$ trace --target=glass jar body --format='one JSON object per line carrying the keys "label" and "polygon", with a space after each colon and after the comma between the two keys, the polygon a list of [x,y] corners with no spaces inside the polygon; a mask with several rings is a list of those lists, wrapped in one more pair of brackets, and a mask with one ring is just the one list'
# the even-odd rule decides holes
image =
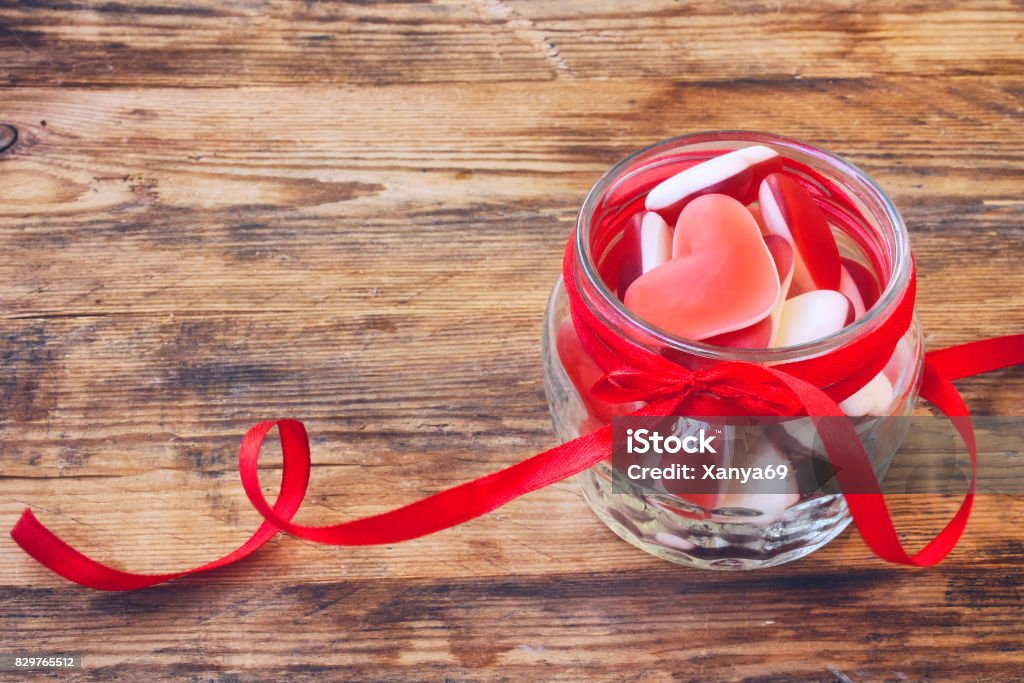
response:
{"label": "glass jar body", "polygon": [[[647,552],[684,565],[713,569],[750,569],[773,566],[803,557],[831,541],[852,521],[841,493],[774,492],[739,495],[724,488],[717,495],[688,497],[634,485],[614,471],[610,458],[576,476],[586,499],[598,517],[619,536]],[[640,404],[603,404],[585,390],[594,377],[566,367],[566,347],[575,337],[563,282],[554,285],[545,314],[542,339],[545,389],[556,436],[563,443],[605,425],[612,416],[628,414]],[[888,359],[883,373],[891,388],[891,401],[854,420],[878,477],[883,478],[910,424],[906,419],[916,402],[923,360],[922,331],[916,318]],[[859,181],[848,177],[840,161],[824,152],[786,139],[756,133],[748,137],[720,133],[686,137],[664,142],[629,158],[608,173],[592,191],[582,209],[577,230],[585,230],[597,210],[609,210],[600,200],[615,192],[617,182],[643,163],[671,163],[674,153],[686,153],[709,146],[737,146],[754,143],[771,144],[824,174],[839,186]],[[779,350],[745,351],[737,359],[735,349],[688,348],[684,340],[666,339],[664,335],[639,335],[633,321],[623,320],[622,337],[657,353],[677,347],[713,360],[740,360],[769,365],[824,353],[828,348],[814,347],[780,356]],[[862,222],[889,254],[890,288],[904,286],[898,275],[908,265],[899,261],[909,258],[905,230],[887,197],[881,194],[882,207],[863,206]],[[841,251],[853,253],[850,241],[836,231]],[[593,263],[599,260],[583,246],[577,256]],[[870,205],[871,192],[859,194]],[[762,439],[772,440],[766,429]],[[796,150],[787,147],[791,144],[803,146]],[[614,319],[607,326],[616,331]],[[885,307],[884,296],[876,305]],[[880,192],[872,183],[869,190]]]}

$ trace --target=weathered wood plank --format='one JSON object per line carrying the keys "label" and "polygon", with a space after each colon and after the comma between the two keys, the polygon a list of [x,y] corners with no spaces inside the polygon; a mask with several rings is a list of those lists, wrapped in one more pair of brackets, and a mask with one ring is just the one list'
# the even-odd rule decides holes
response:
{"label": "weathered wood plank", "polygon": [[822,78],[839,79],[895,75],[1019,74],[1024,65],[1019,36],[1024,24],[1017,5],[1010,1],[958,3],[954,6],[909,1],[830,4],[660,1],[643,6],[585,0],[540,3],[514,0],[472,0],[467,2],[305,3],[286,0],[253,3],[179,4],[150,0],[138,3],[38,1],[0,6],[0,48],[6,55],[0,86],[90,85],[100,87],[150,85],[220,87],[226,73],[238,84],[290,85],[295,82],[386,84],[421,82],[477,82],[649,77],[691,80]]}
{"label": "weathered wood plank", "polygon": [[[494,575],[451,577],[439,580],[321,575],[299,583],[272,583],[255,594],[231,589],[240,569],[227,569],[219,585],[196,580],[125,596],[39,587],[10,589],[4,593],[2,614],[38,643],[68,643],[68,631],[88,629],[73,642],[90,653],[88,678],[137,674],[154,669],[168,676],[214,669],[269,679],[286,673],[309,676],[331,669],[348,677],[407,677],[412,670],[462,678],[585,678],[714,680],[843,680],[829,675],[839,671],[855,680],[1014,680],[1023,629],[1015,611],[1020,599],[1020,573],[997,576],[991,567],[942,567],[923,573],[874,566],[840,569],[811,558],[797,566],[749,574],[695,573],[672,568],[648,557],[644,566],[607,571],[557,572],[538,576],[501,570]],[[248,570],[275,572],[262,555]],[[59,629],[44,615],[58,611],[67,615]],[[946,655],[966,641],[976,644],[951,660]],[[99,625],[88,615],[107,614]]]}
{"label": "weathered wood plank", "polygon": [[856,160],[901,200],[920,201],[934,193],[959,195],[1003,211],[1014,211],[1022,162],[1019,127],[1024,97],[1017,78],[899,78],[848,82],[838,91],[823,81],[677,84],[658,80],[606,81],[561,84],[423,85],[386,88],[328,88],[102,91],[67,89],[9,90],[0,105],[0,118],[19,127],[19,144],[5,155],[4,224],[54,211],[62,215],[159,205],[189,209],[320,208],[325,211],[409,211],[548,198],[561,211],[569,200],[575,205],[596,174],[632,150],[664,137],[701,129],[769,129],[813,141]]}

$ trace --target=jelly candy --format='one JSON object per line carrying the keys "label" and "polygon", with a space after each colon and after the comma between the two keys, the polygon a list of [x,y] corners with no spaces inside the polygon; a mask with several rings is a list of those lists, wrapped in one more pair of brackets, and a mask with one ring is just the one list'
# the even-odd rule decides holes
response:
{"label": "jelly candy", "polygon": [[671,256],[672,232],[661,216],[653,212],[639,212],[630,217],[619,244],[615,245],[616,255],[619,259],[617,287],[621,299],[628,288],[640,275],[669,260]]}
{"label": "jelly candy", "polygon": [[861,298],[865,311],[870,310],[872,306],[876,303],[880,295],[880,291],[878,283],[872,272],[865,266],[855,260],[843,257],[841,260],[842,266],[846,271],[856,286]]}
{"label": "jelly candy", "polygon": [[891,383],[884,373],[879,373],[863,387],[843,401],[838,404],[848,416],[857,417],[868,415],[877,416],[887,415],[893,401],[893,388]]}
{"label": "jelly candy", "polygon": [[764,224],[769,233],[781,235],[793,244],[796,252],[793,286],[795,295],[817,289],[838,290],[840,282],[840,257],[837,245],[826,218],[813,199],[796,181],[785,175],[775,173],[768,176],[762,181],[758,197]]}
{"label": "jelly candy", "polygon": [[783,305],[778,329],[775,340],[775,346],[789,346],[807,343],[833,334],[847,325],[852,316],[852,304],[842,293],[832,290],[817,290],[804,293],[787,300]]}
{"label": "jelly candy", "polygon": [[730,195],[745,204],[753,201],[758,185],[765,176],[781,168],[782,158],[772,149],[762,146],[753,146],[735,150],[713,158],[691,167],[666,179],[650,190],[645,201],[646,210],[660,212],[668,221],[672,221],[689,202],[700,196],[714,193]]}
{"label": "jelly candy", "polygon": [[841,276],[840,280],[839,291],[847,297],[853,305],[854,311],[854,319],[860,319],[865,313],[865,307],[863,299],[858,288],[849,271],[845,266],[841,266]]}
{"label": "jelly candy", "polygon": [[792,244],[784,238],[778,235],[766,235],[764,240],[773,258],[780,281],[780,290],[769,317],[771,333],[768,342],[755,348],[773,346],[778,330],[783,308],[790,289],[794,271],[795,255]]}
{"label": "jelly candy", "polygon": [[579,339],[572,322],[567,320],[559,326],[556,336],[556,348],[562,365],[580,397],[588,414],[588,419],[581,428],[581,434],[596,430],[611,421],[614,416],[628,415],[640,406],[634,402],[618,404],[611,404],[598,400],[592,393],[593,385],[606,374],[586,352]]}
{"label": "jelly candy", "polygon": [[725,195],[710,194],[690,202],[681,212],[673,238],[673,258],[636,279],[626,291],[625,304],[635,314],[667,332],[690,339],[699,340],[742,329],[769,315],[777,300],[780,285],[774,262],[753,218],[744,205]]}
{"label": "jelly candy", "polygon": [[658,214],[654,212],[647,212],[642,219],[640,234],[642,272],[646,273],[669,260],[672,253],[672,233],[664,219]]}

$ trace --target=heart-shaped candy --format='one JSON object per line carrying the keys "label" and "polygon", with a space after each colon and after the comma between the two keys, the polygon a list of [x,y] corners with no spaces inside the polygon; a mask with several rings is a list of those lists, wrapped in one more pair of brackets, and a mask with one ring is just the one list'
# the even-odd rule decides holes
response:
{"label": "heart-shaped candy", "polygon": [[840,260],[843,268],[850,277],[857,289],[864,307],[865,311],[870,310],[879,298],[880,294],[878,282],[871,270],[860,262],[844,257]]}
{"label": "heart-shaped candy", "polygon": [[666,262],[672,257],[672,232],[663,218],[657,212],[648,212],[643,216],[640,233],[642,272],[645,273]]}
{"label": "heart-shaped candy", "polygon": [[860,319],[865,313],[865,305],[859,289],[850,272],[845,266],[842,265],[839,291],[847,297],[853,305],[854,311],[854,319]]}
{"label": "heart-shaped candy", "polygon": [[[781,518],[789,507],[800,502],[796,477],[792,475],[780,480],[750,480],[744,484],[731,481],[724,481],[715,506],[717,510],[732,509],[746,512],[739,519],[735,515],[712,515],[713,520],[728,523],[741,523],[765,526]],[[790,473],[793,468],[793,463],[770,442],[766,441],[759,444],[739,462],[729,462],[728,466],[741,466],[764,471],[770,468],[775,469],[781,466],[787,467]]]}
{"label": "heart-shaped candy", "polygon": [[764,240],[773,258],[780,281],[780,290],[775,304],[769,316],[771,335],[768,342],[765,346],[774,345],[773,342],[778,332],[783,308],[790,289],[794,273],[795,259],[795,251],[791,242],[778,235],[765,235]]}
{"label": "heart-shaped candy", "polygon": [[612,248],[608,258],[609,264],[608,269],[614,273],[616,294],[619,298],[623,298],[627,289],[642,273],[641,234],[643,212],[638,212],[629,217],[620,239]]}
{"label": "heart-shaped candy", "polygon": [[853,308],[849,300],[842,293],[832,290],[814,290],[796,296],[785,301],[780,318],[778,330],[774,340],[774,345],[780,347],[797,345],[823,338],[839,331],[852,320]]}
{"label": "heart-shaped candy", "polygon": [[763,221],[762,214],[760,208],[757,204],[748,204],[748,209],[757,223],[763,235],[767,235],[768,233]]}
{"label": "heart-shaped candy", "polygon": [[615,416],[628,415],[640,406],[634,402],[611,404],[600,400],[593,395],[593,386],[604,376],[604,372],[583,348],[571,320],[566,320],[559,326],[556,336],[556,348],[563,368],[580,396],[588,415],[588,419],[581,428],[581,434],[586,433],[606,424]]}
{"label": "heart-shaped candy", "polygon": [[671,256],[672,232],[661,216],[653,212],[638,212],[629,218],[620,240],[613,248],[611,257],[617,260],[616,290],[620,299],[624,296],[626,289],[642,274],[667,261]]}
{"label": "heart-shaped candy", "polygon": [[674,335],[699,340],[742,329],[768,316],[775,304],[780,290],[779,278],[771,255],[752,216],[743,204],[725,195],[711,194],[699,197],[688,204],[680,214],[673,238],[673,258],[636,279],[628,289],[624,301],[629,309],[648,322]]}
{"label": "heart-shaped candy", "polygon": [[[793,249],[789,242],[777,235],[766,235],[764,240],[774,261],[780,282],[780,289],[774,306],[769,316],[745,328],[706,339],[706,343],[733,348],[768,348],[777,330],[782,309],[791,283],[793,270]],[[754,214],[756,221],[758,215]]]}
{"label": "heart-shaped candy", "polygon": [[708,344],[732,348],[767,348],[770,344],[773,332],[772,316],[768,316],[742,329],[710,337],[702,341]]}
{"label": "heart-shaped candy", "polygon": [[884,373],[879,373],[861,389],[838,404],[848,416],[857,417],[866,415],[883,416],[888,414],[893,402],[893,388],[891,383]]}
{"label": "heart-shaped candy", "polygon": [[793,287],[796,294],[817,289],[838,290],[840,282],[840,256],[836,242],[826,217],[810,195],[791,177],[778,173],[769,174],[762,182],[758,196],[760,209],[766,230],[771,234],[781,235],[794,245],[796,253]]}
{"label": "heart-shaped candy", "polygon": [[658,211],[669,221],[673,220],[688,203],[697,197],[713,193],[726,194],[740,200],[745,204],[752,202],[758,186],[764,176],[781,168],[782,158],[776,151],[764,146],[751,146],[732,151],[710,159],[669,177],[651,189],[645,200],[645,207],[650,211]]}

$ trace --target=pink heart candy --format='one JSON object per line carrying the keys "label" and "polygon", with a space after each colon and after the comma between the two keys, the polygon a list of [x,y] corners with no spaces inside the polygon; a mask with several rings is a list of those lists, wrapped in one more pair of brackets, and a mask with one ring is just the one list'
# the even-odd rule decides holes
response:
{"label": "pink heart candy", "polygon": [[793,267],[793,249],[789,242],[777,235],[768,235],[763,238],[775,264],[780,281],[780,290],[774,306],[769,316],[745,328],[706,339],[706,343],[733,348],[765,348],[769,347],[777,329],[782,308],[792,279]]}
{"label": "pink heart candy", "polygon": [[782,158],[776,151],[764,146],[751,146],[732,151],[710,159],[669,177],[651,189],[645,200],[646,210],[659,212],[669,221],[673,220],[688,203],[699,196],[715,193],[726,194],[738,199],[747,205],[752,199],[758,185],[763,177],[781,168]]}
{"label": "pink heart candy", "polygon": [[792,178],[779,173],[772,173],[761,182],[758,198],[763,220],[768,233],[783,236],[795,246],[796,254],[793,287],[795,293],[807,292],[815,289],[838,290],[840,282],[840,257],[837,245],[826,217],[810,195]]}
{"label": "pink heart candy", "polygon": [[627,307],[644,320],[674,335],[699,340],[742,329],[768,316],[778,297],[780,285],[774,262],[754,219],[743,204],[725,195],[712,194],[699,197],[688,204],[680,214],[673,238],[673,258],[636,279],[628,289],[624,300]]}

